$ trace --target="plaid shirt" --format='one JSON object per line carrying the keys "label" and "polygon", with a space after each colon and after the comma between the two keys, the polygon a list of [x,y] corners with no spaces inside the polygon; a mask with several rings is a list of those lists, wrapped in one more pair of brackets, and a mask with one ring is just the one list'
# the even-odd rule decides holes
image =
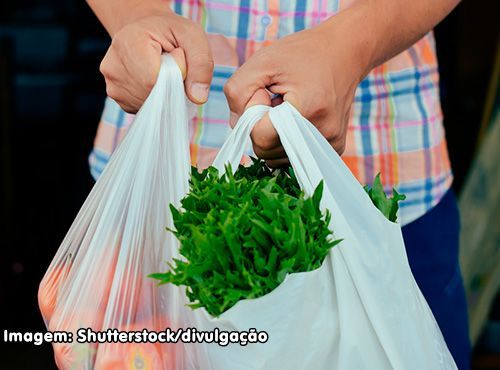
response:
{"label": "plaid shirt", "polygon": [[[371,183],[379,171],[385,188],[389,192],[393,186],[408,197],[401,205],[399,219],[402,224],[408,223],[424,214],[438,202],[451,185],[452,177],[448,156],[439,97],[439,80],[433,35],[429,33],[412,47],[372,71],[361,83],[356,92],[348,130],[346,148],[342,158],[362,184]],[[209,166],[230,131],[228,123],[229,110],[223,91],[223,86],[234,70],[257,50],[284,36],[313,26],[334,15],[354,1],[328,0],[176,0],[170,3],[175,12],[202,24],[207,33],[214,55],[215,68],[208,102],[196,110],[190,121],[191,143],[191,155],[193,163],[201,167]],[[96,179],[135,117],[122,111],[116,103],[108,97],[90,158],[91,172]]]}

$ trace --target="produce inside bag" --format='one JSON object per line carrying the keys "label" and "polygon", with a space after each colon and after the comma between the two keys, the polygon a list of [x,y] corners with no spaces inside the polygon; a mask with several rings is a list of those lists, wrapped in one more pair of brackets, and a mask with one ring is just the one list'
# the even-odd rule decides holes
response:
{"label": "produce inside bag", "polygon": [[73,334],[73,341],[66,343],[53,343],[55,362],[60,370],[161,369],[182,368],[182,344],[130,341],[126,343],[96,342],[86,339],[81,344],[77,340],[80,330],[88,328],[95,332],[104,332],[110,329],[126,332],[142,330],[161,332],[169,327],[174,329],[181,326],[179,313],[184,307],[183,296],[176,286],[157,287],[156,281],[146,276],[163,268],[165,261],[177,256],[178,240],[164,228],[173,226],[168,204],[178,204],[187,191],[190,165],[187,117],[187,101],[183,93],[178,93],[183,84],[181,73],[173,59],[166,54],[156,84],[137,116],[131,128],[113,155],[79,212],[40,284],[38,296],[40,309],[47,328],[52,331],[65,331]]}
{"label": "produce inside bag", "polygon": [[[170,206],[176,230],[171,230],[181,243],[180,253],[186,260],[175,259],[175,265],[170,264],[171,272],[150,275],[164,283],[187,286],[186,293],[192,308],[204,307],[210,315],[218,316],[235,305],[240,300],[261,297],[275,289],[291,273],[312,271],[320,267],[329,251],[342,240],[335,238],[328,226],[332,224],[330,211],[321,212],[320,205],[324,183],[319,184],[311,197],[306,196],[300,187],[291,167],[285,170],[271,171],[262,160],[252,159],[252,164],[247,167],[240,165],[235,173],[229,167],[222,176],[213,166],[201,172],[193,167],[189,193],[181,202],[181,209]],[[405,198],[394,190],[394,196],[389,199],[383,191],[380,176],[376,176],[373,187],[366,189],[375,206],[381,210],[390,221],[396,221],[398,202]]]}

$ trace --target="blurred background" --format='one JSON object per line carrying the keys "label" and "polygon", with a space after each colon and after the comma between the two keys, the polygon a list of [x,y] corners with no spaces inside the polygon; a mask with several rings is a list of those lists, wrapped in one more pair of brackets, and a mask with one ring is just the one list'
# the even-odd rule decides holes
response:
{"label": "blurred background", "polygon": [[[18,331],[45,331],[37,303],[38,285],[52,258],[93,184],[87,162],[105,96],[105,85],[98,69],[110,40],[83,0],[18,0],[0,2],[0,277],[0,328]],[[465,1],[435,30],[440,64],[442,101],[449,148],[455,178],[454,187],[459,196],[463,227],[462,238],[462,262],[471,315],[471,336],[474,343],[474,369],[500,369],[500,300],[497,295],[500,282],[500,132],[498,83],[500,66],[498,0]],[[0,342],[1,369],[55,369],[50,345],[7,344]]]}

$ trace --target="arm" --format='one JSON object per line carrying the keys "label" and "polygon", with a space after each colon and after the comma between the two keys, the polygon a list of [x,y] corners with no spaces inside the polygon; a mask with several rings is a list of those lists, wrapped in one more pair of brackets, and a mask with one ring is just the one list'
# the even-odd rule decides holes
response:
{"label": "arm", "polygon": [[158,0],[105,0],[87,0],[88,4],[111,37],[131,20],[137,19],[154,13],[159,14],[165,13],[166,10],[170,11],[168,7],[168,1]]}
{"label": "arm", "polygon": [[105,78],[107,94],[116,101],[127,112],[135,113],[142,105],[156,81],[163,51],[172,53],[185,76],[185,85],[186,93],[191,101],[200,104],[207,100],[213,69],[213,60],[206,36],[202,28],[197,24],[172,12],[168,5],[169,1],[159,0],[86,0],[112,38],[112,42],[101,64],[101,71]]}
{"label": "arm", "polygon": [[[232,77],[224,88],[230,107],[232,125],[248,106],[256,104],[275,104],[262,89],[266,88],[276,94],[280,94],[313,123],[337,151],[341,154],[344,149],[350,109],[357,85],[375,67],[408,48],[430,30],[456,6],[459,0],[358,0],[353,5],[314,28],[290,35],[255,53]],[[276,132],[266,116],[253,130],[252,139],[255,153],[274,167],[286,164],[287,159]]]}
{"label": "arm", "polygon": [[[362,0],[357,2],[351,7],[324,22],[320,27],[323,28],[324,37],[332,37],[341,43],[339,36],[344,38],[344,46],[351,42],[359,52],[361,64],[359,65],[363,78],[372,69],[390,59],[411,46],[431,30],[454,9],[460,0]],[[336,55],[334,49],[338,49],[338,45],[330,43],[329,54]]]}

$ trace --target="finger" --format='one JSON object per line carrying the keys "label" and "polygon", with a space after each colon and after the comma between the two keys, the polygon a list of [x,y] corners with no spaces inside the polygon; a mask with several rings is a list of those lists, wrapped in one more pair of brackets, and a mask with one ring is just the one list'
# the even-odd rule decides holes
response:
{"label": "finger", "polygon": [[120,100],[115,99],[115,102],[120,106],[123,111],[129,114],[136,114],[138,110],[135,106],[130,105]]}
{"label": "finger", "polygon": [[186,65],[186,58],[184,52],[181,48],[176,48],[169,53],[173,58],[176,62],[181,72],[183,80],[187,79],[186,78],[186,70],[187,72]]}
{"label": "finger", "polygon": [[269,160],[277,159],[281,158],[286,157],[286,153],[282,145],[278,145],[278,146],[270,150],[262,150],[262,148],[258,147],[254,144],[253,147],[254,152],[256,156],[262,159]]}
{"label": "finger", "polygon": [[288,158],[279,158],[281,159],[267,160],[266,161],[266,165],[271,168],[275,169],[278,168],[282,168],[287,167],[291,164],[290,163]]}
{"label": "finger", "polygon": [[346,144],[346,140],[345,136],[343,137],[339,137],[329,141],[330,144],[336,152],[340,155],[342,155],[345,149]]}
{"label": "finger", "polygon": [[100,64],[99,70],[106,80],[114,81],[114,80],[118,79],[118,76],[123,76],[126,72],[126,71],[114,47],[109,47],[105,55]]}
{"label": "finger", "polygon": [[145,99],[139,98],[130,93],[127,86],[120,85],[106,80],[106,89],[107,95],[111,98],[126,112],[135,114],[139,109],[142,105]]}
{"label": "finger", "polygon": [[[284,157],[284,151],[281,145],[277,132],[271,122],[268,114],[266,113],[262,119],[257,122],[251,133],[251,137],[253,144],[255,154],[259,157],[265,159],[274,159]],[[271,97],[269,93],[266,89],[260,89],[252,96],[245,109],[248,109],[250,106],[258,104],[264,104],[270,106],[272,103]]]}
{"label": "finger", "polygon": [[240,116],[246,108],[252,98],[257,91],[263,89],[270,84],[270,78],[266,71],[267,67],[260,61],[254,62],[250,60],[243,65],[229,78],[224,87],[224,91],[229,107],[230,111],[233,115]]}
{"label": "finger", "polygon": [[266,90],[266,89],[262,88],[257,90],[250,99],[245,107],[245,111],[246,110],[252,106],[257,105],[264,105],[271,106],[271,98],[269,94]]}
{"label": "finger", "polygon": [[141,49],[141,55],[134,54],[135,50],[132,48],[128,48],[127,51],[128,56],[122,59],[123,64],[128,71],[129,77],[138,85],[136,89],[140,94],[142,96],[147,97],[155,84],[159,74],[161,63],[162,46],[154,40],[150,40],[147,44],[147,47]]}
{"label": "finger", "polygon": [[[257,105],[265,105],[270,106],[271,104],[271,100],[268,92],[264,89],[260,89],[255,92],[255,93],[250,99],[250,100],[245,108],[245,110],[246,110],[252,106]],[[233,129],[240,117],[240,115],[231,112],[229,120],[230,125]]]}
{"label": "finger", "polygon": [[207,38],[201,26],[197,25],[191,27],[196,27],[195,31],[186,37],[184,37],[179,41],[179,45],[185,52],[187,68],[185,84],[186,93],[188,97],[193,103],[202,104],[207,102],[210,85],[212,79],[214,64]]}
{"label": "finger", "polygon": [[114,48],[110,48],[107,52],[100,66],[100,70],[105,79],[106,87],[106,94],[115,101],[128,113],[135,113],[141,106],[147,95],[141,98],[138,98],[137,94],[141,94],[140,89],[137,92],[137,82],[130,78],[128,72]]}
{"label": "finger", "polygon": [[[279,137],[276,141],[277,133],[269,119],[268,113],[256,125],[257,131],[250,133],[253,141],[253,146],[255,154],[260,158],[267,159],[275,159],[284,157],[284,151],[280,144]],[[255,105],[265,105],[270,106],[272,102],[270,93],[265,89],[258,89],[250,99],[245,108],[245,110]],[[271,139],[271,144],[266,143],[267,139]],[[272,145],[272,147],[268,147],[267,145]]]}
{"label": "finger", "polygon": [[276,96],[273,100],[273,104],[278,105],[285,101],[286,101],[293,105],[296,109],[300,111],[302,107],[299,96],[299,94],[294,91],[290,90],[289,86],[277,84],[269,86],[269,91],[273,93]]}
{"label": "finger", "polygon": [[288,91],[290,92],[286,92],[283,96],[283,101],[286,101],[295,107],[297,110],[298,111],[302,113],[302,106],[299,97],[299,95],[292,91]]}
{"label": "finger", "polygon": [[259,153],[265,157],[266,153],[274,152],[281,144],[278,134],[271,122],[269,116],[269,114],[265,114],[261,120],[257,122],[254,128],[251,133],[251,138],[254,145],[254,149],[257,155]]}

